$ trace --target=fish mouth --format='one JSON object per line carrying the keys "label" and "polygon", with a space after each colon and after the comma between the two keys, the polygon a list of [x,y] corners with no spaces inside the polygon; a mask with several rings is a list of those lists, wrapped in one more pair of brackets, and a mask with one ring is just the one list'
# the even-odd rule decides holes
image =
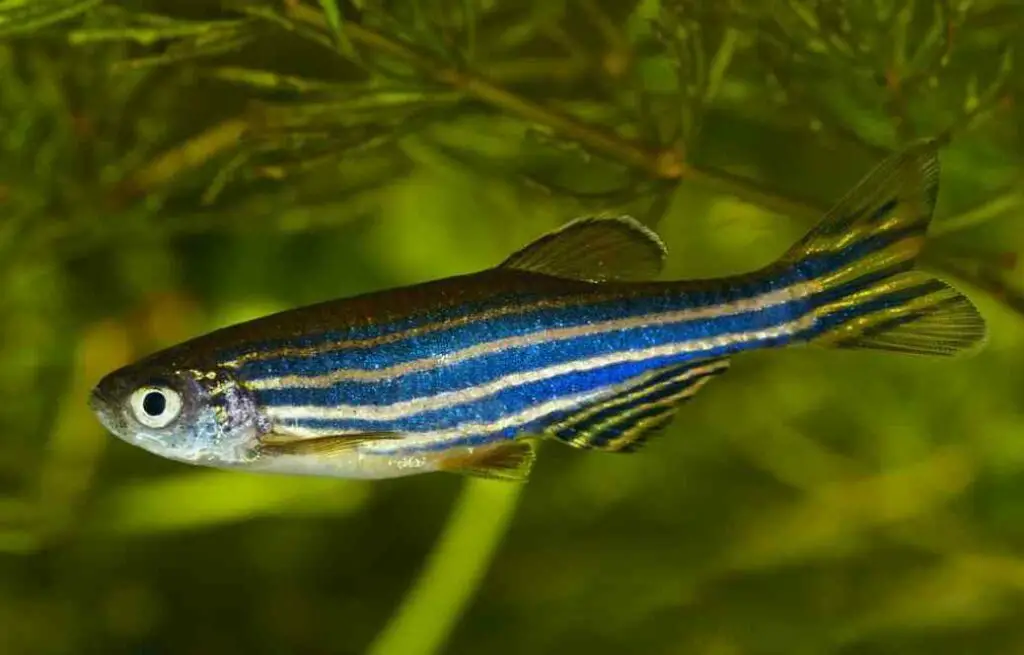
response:
{"label": "fish mouth", "polygon": [[100,387],[96,386],[90,392],[88,400],[88,405],[91,411],[96,414],[100,414],[104,410],[107,403],[103,393]]}
{"label": "fish mouth", "polygon": [[87,403],[90,409],[104,427],[110,432],[120,437],[121,435],[121,427],[112,408],[111,400],[101,385],[98,385],[91,390]]}

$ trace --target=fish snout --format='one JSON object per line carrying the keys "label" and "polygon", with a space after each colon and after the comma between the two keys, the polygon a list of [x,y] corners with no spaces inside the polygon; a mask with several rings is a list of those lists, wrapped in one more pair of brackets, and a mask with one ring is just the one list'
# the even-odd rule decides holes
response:
{"label": "fish snout", "polygon": [[118,434],[119,430],[116,407],[116,401],[112,396],[107,386],[102,381],[90,391],[87,403],[90,409],[104,427],[111,432]]}
{"label": "fish snout", "polygon": [[98,384],[90,392],[88,400],[88,405],[91,411],[98,414],[107,404],[102,390]]}

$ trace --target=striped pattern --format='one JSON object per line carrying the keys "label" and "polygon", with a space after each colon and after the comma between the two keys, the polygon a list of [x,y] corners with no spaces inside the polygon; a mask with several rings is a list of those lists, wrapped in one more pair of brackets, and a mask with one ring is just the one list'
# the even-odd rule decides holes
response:
{"label": "striped pattern", "polygon": [[[614,451],[634,449],[651,429],[667,421],[677,406],[726,368],[728,357],[744,350],[810,342],[846,347],[877,347],[930,353],[959,350],[976,318],[965,309],[955,321],[945,314],[955,303],[969,303],[947,285],[911,270],[923,243],[934,200],[937,171],[929,154],[918,152],[885,164],[840,203],[827,218],[775,265],[755,274],[708,282],[587,284],[526,271],[500,269],[433,285],[438,301],[391,320],[360,319],[345,328],[300,331],[292,337],[247,344],[245,350],[224,350],[221,362],[253,395],[277,433],[305,437],[371,432],[402,433],[406,438],[366,444],[363,451],[381,454],[442,450],[544,432],[576,446]],[[460,293],[475,284],[493,289],[492,295],[469,293],[460,303]],[[401,304],[386,292],[376,298],[381,307]],[[558,250],[557,235],[540,240],[541,248]],[[541,261],[527,250],[512,260]]]}
{"label": "striped pattern", "polygon": [[[528,353],[533,346],[558,344],[567,359],[574,359],[594,347],[587,342],[596,339],[617,338],[624,344],[636,344],[641,334],[653,342],[671,340],[669,333],[682,325],[698,329],[709,338],[732,331],[738,326],[770,325],[776,316],[784,318],[794,315],[793,303],[807,298],[815,288],[815,283],[799,282],[788,287],[735,301],[675,308],[691,301],[682,294],[668,293],[650,298],[589,304],[581,297],[572,308],[539,312],[526,307],[522,314],[507,317],[496,325],[490,317],[470,323],[464,328],[446,330],[431,341],[413,338],[368,349],[363,342],[351,350],[332,350],[298,358],[287,357],[242,367],[253,389],[326,388],[345,381],[376,382],[436,370],[438,356],[443,356],[448,367],[486,359],[494,354],[512,350]],[[760,320],[766,312],[773,312],[773,316]],[[664,338],[654,332],[659,330],[666,332]],[[281,375],[294,369],[302,372]]]}
{"label": "striped pattern", "polygon": [[[836,252],[802,260],[800,266],[767,279],[740,279],[717,290],[692,292],[684,285],[660,284],[632,285],[631,295],[608,301],[609,285],[594,287],[594,292],[547,303],[526,302],[506,307],[497,318],[491,310],[422,324],[403,340],[401,331],[385,331],[386,336],[323,345],[297,356],[295,347],[286,345],[275,359],[270,348],[244,362],[229,362],[280,432],[309,437],[356,432],[397,432],[409,434],[411,439],[371,445],[373,452],[409,452],[410,448],[441,449],[536,431],[549,432],[555,419],[632,390],[650,371],[753,349],[812,339],[935,290],[891,281],[911,263],[920,234],[903,229],[899,222],[881,222],[878,230]],[[585,433],[594,446],[614,450],[616,439],[660,420],[672,406],[701,388],[666,383],[664,399],[652,390],[650,397],[613,421]]]}
{"label": "striped pattern", "polygon": [[[449,345],[450,355],[428,359],[417,357],[389,366],[345,367],[323,375],[265,377],[265,369],[260,369],[261,376],[244,380],[279,431],[304,436],[370,431],[434,434],[452,431],[460,445],[463,438],[506,432],[510,435],[543,427],[536,422],[560,412],[571,411],[629,387],[650,371],[714,355],[787,342],[793,335],[811,328],[811,318],[793,309],[794,300],[788,291],[751,295],[741,301],[564,328],[546,329],[546,324],[560,325],[557,316],[542,316],[534,331],[513,339],[504,336],[481,344],[456,341]],[[433,449],[458,445],[439,438],[430,443]],[[574,402],[545,405],[546,399],[578,399]],[[412,444],[381,444],[381,448],[406,448]],[[532,409],[548,407],[539,417]]]}
{"label": "striped pattern", "polygon": [[728,359],[721,358],[697,362],[692,365],[671,368],[651,376],[625,393],[619,394],[604,402],[596,404],[555,423],[548,428],[549,433],[572,446],[616,452],[629,452],[638,447],[649,431],[655,429],[671,418],[680,403],[694,395],[715,376],[725,372],[729,366]]}

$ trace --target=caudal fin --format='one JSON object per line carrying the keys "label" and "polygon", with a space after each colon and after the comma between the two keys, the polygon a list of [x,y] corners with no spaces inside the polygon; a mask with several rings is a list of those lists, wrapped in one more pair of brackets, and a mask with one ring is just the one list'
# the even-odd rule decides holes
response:
{"label": "caudal fin", "polygon": [[936,143],[923,142],[887,159],[870,173],[827,213],[820,223],[783,257],[782,266],[795,269],[801,279],[813,281],[817,289],[810,297],[808,310],[814,320],[809,343],[833,347],[877,349],[947,357],[973,348],[984,342],[986,331],[985,321],[968,298],[947,284],[923,272],[912,270],[922,249],[937,197],[939,170]]}

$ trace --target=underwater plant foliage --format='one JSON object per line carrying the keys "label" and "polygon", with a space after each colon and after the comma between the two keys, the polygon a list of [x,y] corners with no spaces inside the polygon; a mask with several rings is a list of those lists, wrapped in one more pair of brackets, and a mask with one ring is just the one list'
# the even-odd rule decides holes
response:
{"label": "underwater plant foliage", "polygon": [[[784,0],[224,0],[0,0],[0,391],[0,653],[47,653],[634,653],[765,654],[1010,653],[1024,649],[1024,371],[1024,133],[1024,6],[992,0]],[[579,215],[630,214],[662,236],[669,252],[663,279],[709,277],[751,271],[779,257],[852,184],[883,158],[924,137],[942,140],[939,197],[921,266],[969,294],[990,325],[987,346],[974,357],[933,361],[890,353],[796,349],[737,356],[730,371],[687,404],[663,433],[633,455],[590,452],[544,444],[528,483],[521,485],[438,474],[371,482],[214,471],[163,460],[111,438],[88,410],[87,393],[104,373],[146,354],[216,328],[290,307],[488,268],[532,239]]]}

